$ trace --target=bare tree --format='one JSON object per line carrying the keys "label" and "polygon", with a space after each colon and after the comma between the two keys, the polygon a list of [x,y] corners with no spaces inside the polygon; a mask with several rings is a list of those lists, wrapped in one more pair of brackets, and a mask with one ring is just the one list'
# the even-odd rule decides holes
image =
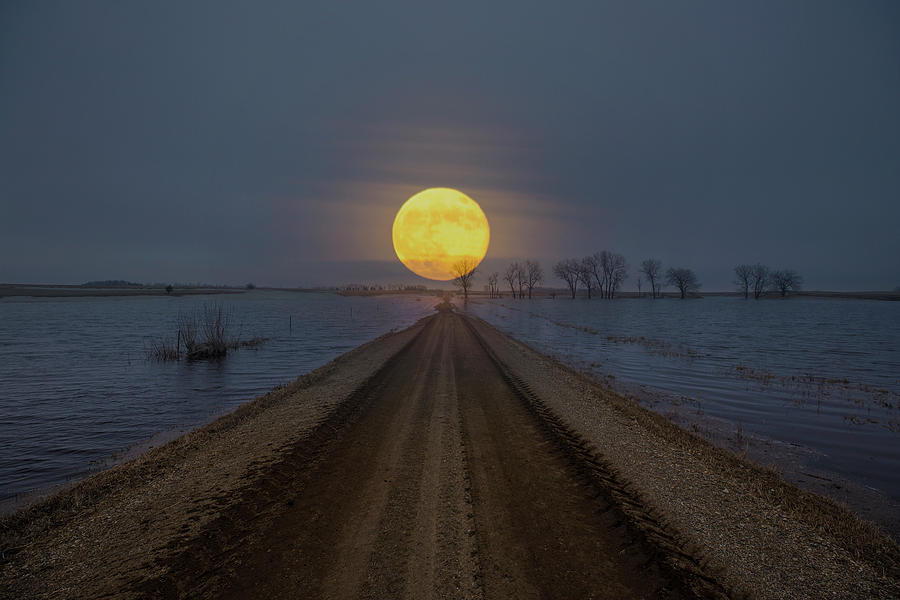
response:
{"label": "bare tree", "polygon": [[592,256],[595,278],[601,293],[601,297],[609,299],[614,298],[616,292],[623,282],[627,277],[627,264],[624,256],[613,251],[605,250]]}
{"label": "bare tree", "polygon": [[488,282],[490,290],[490,297],[493,298],[499,297],[499,272],[492,272],[488,277]]}
{"label": "bare tree", "polygon": [[600,287],[600,292],[601,298],[606,298],[608,295],[608,291],[611,284],[612,268],[611,252],[604,250],[598,254],[599,264],[602,271],[602,281]]}
{"label": "bare tree", "polygon": [[602,257],[601,253],[595,253],[592,255],[584,258],[582,262],[583,269],[585,270],[587,275],[585,279],[592,275],[595,288],[601,290],[601,297],[605,285],[606,279],[605,273],[602,267]]}
{"label": "bare tree", "polygon": [[754,299],[758,299],[764,294],[770,283],[770,275],[768,267],[759,263],[758,263],[752,267],[751,282],[754,293]]}
{"label": "bare tree", "polygon": [[797,291],[801,288],[803,281],[802,277],[795,271],[790,269],[784,269],[771,272],[771,283],[773,288],[780,293],[781,297],[786,297],[791,291]]}
{"label": "bare tree", "polygon": [[575,259],[566,259],[556,263],[553,269],[553,274],[566,282],[570,290],[572,299],[575,298],[580,277],[580,262]]}
{"label": "bare tree", "polygon": [[657,282],[661,278],[662,272],[662,262],[656,259],[647,259],[642,261],[639,270],[639,272],[645,275],[651,287],[651,297],[655,299],[658,295],[659,289]]}
{"label": "bare tree", "polygon": [[603,295],[609,299],[615,298],[615,294],[622,283],[627,277],[627,264],[624,256],[613,251],[605,251],[601,253],[602,263],[606,281],[606,289]]}
{"label": "bare tree", "polygon": [[747,264],[741,264],[736,266],[734,270],[736,278],[734,284],[738,286],[739,290],[743,292],[745,300],[749,298],[749,293],[753,280],[753,274],[754,266]]}
{"label": "bare tree", "polygon": [[510,288],[513,299],[516,299],[516,286],[518,279],[518,274],[520,270],[520,266],[518,262],[512,262],[507,268],[504,274],[504,279],[508,284]]}
{"label": "bare tree", "polygon": [[528,298],[531,299],[534,287],[543,281],[543,271],[538,261],[526,260],[525,265],[523,270],[525,274],[525,281],[528,291]]}
{"label": "bare tree", "polygon": [[478,261],[473,257],[463,257],[452,265],[452,272],[454,275],[453,284],[460,288],[464,296],[464,301],[467,301],[469,290],[471,289],[473,278],[477,271]]}
{"label": "bare tree", "polygon": [[578,276],[579,280],[584,288],[586,289],[588,299],[592,299],[592,293],[594,286],[594,275],[596,268],[597,270],[595,256],[586,256],[579,262]]}
{"label": "bare tree", "polygon": [[517,265],[516,279],[518,290],[518,297],[523,300],[525,296],[524,291],[526,285],[526,269],[524,265],[520,263],[516,263]]}
{"label": "bare tree", "polygon": [[687,268],[669,268],[666,273],[666,284],[674,286],[678,288],[683,300],[689,294],[699,289],[700,285],[693,271]]}

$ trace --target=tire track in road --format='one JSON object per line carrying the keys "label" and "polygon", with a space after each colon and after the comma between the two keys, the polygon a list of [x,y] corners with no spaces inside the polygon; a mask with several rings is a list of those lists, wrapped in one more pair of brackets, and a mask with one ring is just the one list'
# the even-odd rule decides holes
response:
{"label": "tire track in road", "polygon": [[483,557],[485,594],[489,598],[726,598],[727,594],[716,582],[703,574],[698,562],[678,547],[677,540],[615,477],[579,439],[496,358],[468,320],[460,316],[470,341],[481,349],[456,353],[457,369],[469,374],[470,387],[460,382],[460,401],[474,469],[474,502],[480,553]]}
{"label": "tire track in road", "polygon": [[258,543],[243,550],[242,567],[216,597],[228,598],[264,597],[269,598],[478,598],[475,586],[473,547],[471,536],[471,507],[467,507],[461,442],[453,372],[445,369],[452,352],[447,319],[435,319],[425,328],[419,338],[376,378],[374,398],[361,418],[348,426],[323,462],[315,470],[289,510],[276,519]]}
{"label": "tire track in road", "polygon": [[[423,383],[405,401],[415,407],[415,412],[398,433],[404,438],[404,446],[390,481],[391,489],[378,527],[377,538],[369,554],[368,572],[359,594],[360,598],[458,598],[463,588],[456,583],[464,571],[464,545],[457,543],[464,514],[458,507],[464,503],[463,490],[452,483],[464,469],[454,455],[454,446],[460,447],[459,431],[453,419],[457,412],[455,381],[451,359],[452,347],[446,320],[441,320],[434,334],[439,339],[431,355],[424,357],[416,377],[423,376]],[[461,597],[472,597],[474,590],[468,590]]]}

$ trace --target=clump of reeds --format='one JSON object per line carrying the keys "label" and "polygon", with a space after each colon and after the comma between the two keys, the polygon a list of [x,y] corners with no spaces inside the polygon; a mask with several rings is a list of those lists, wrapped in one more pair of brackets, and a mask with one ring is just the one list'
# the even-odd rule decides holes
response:
{"label": "clump of reeds", "polygon": [[188,360],[215,358],[224,357],[237,340],[231,340],[229,333],[230,313],[224,310],[221,305],[204,305],[199,314],[180,319],[179,330],[180,336],[184,343]]}
{"label": "clump of reeds", "polygon": [[172,343],[170,339],[166,338],[158,340],[152,340],[150,349],[149,350],[149,355],[151,359],[159,361],[165,361],[178,360],[180,357],[180,353],[177,345]]}
{"label": "clump of reeds", "polygon": [[235,349],[243,347],[257,347],[268,338],[256,337],[242,341],[239,336],[232,336],[232,314],[218,304],[204,306],[195,312],[178,314],[176,340],[174,346],[168,338],[151,341],[150,358],[163,361],[178,360],[183,356],[189,360],[199,360],[225,357],[229,349]]}

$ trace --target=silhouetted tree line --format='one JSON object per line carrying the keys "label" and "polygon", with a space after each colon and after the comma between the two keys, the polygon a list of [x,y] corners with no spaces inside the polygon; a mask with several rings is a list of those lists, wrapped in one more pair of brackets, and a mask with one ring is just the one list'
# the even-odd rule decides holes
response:
{"label": "silhouetted tree line", "polygon": [[[532,298],[534,288],[542,282],[544,277],[543,270],[538,262],[528,259],[522,263],[514,262],[508,266],[503,275],[503,279],[509,287],[513,298]],[[499,282],[500,274],[496,272],[491,275],[496,285],[496,293],[498,297],[500,292]]]}
{"label": "silhouetted tree line", "polygon": [[567,283],[572,299],[576,296],[579,285],[585,290],[588,298],[592,298],[595,292],[602,298],[613,299],[628,275],[628,269],[626,260],[624,256],[613,251],[604,250],[585,257],[581,259],[570,258],[557,262],[553,269],[554,274]]}
{"label": "silhouetted tree line", "polygon": [[398,284],[364,284],[353,283],[328,289],[335,289],[341,291],[424,291],[428,288],[424,285]]}
{"label": "silhouetted tree line", "polygon": [[758,263],[753,265],[747,264],[737,265],[734,270],[736,277],[734,282],[747,300],[752,292],[754,298],[758,299],[770,291],[779,293],[783,297],[787,297],[791,292],[800,291],[803,281],[802,276],[793,269],[771,270],[765,265]]}
{"label": "silhouetted tree line", "polygon": [[[538,262],[528,259],[522,263],[514,262],[507,268],[502,279],[507,283],[514,298],[532,298],[534,288],[543,281],[543,270]],[[472,281],[477,271],[477,261],[471,258],[466,257],[456,262],[452,267],[454,275],[453,283],[459,288],[467,301],[469,291],[472,287]],[[500,272],[493,272],[488,277],[488,290],[491,298],[500,297]]]}
{"label": "silhouetted tree line", "polygon": [[[589,299],[596,295],[604,299],[613,299],[628,277],[628,263],[623,255],[610,250],[604,250],[582,258],[569,258],[558,261],[552,268],[553,275],[565,282],[572,298],[576,298],[579,288],[584,289]],[[757,299],[768,292],[777,292],[783,297],[801,289],[803,278],[793,269],[770,270],[767,266],[758,263],[754,265],[742,264],[735,267],[735,283],[746,299],[752,294]],[[674,287],[682,300],[697,293],[702,285],[692,269],[685,267],[670,267],[664,270],[662,262],[654,257],[642,260],[638,267],[637,287],[639,297],[645,280],[649,287],[649,296],[654,299],[660,297],[664,286]],[[513,298],[532,298],[534,288],[542,282],[544,275],[539,262],[528,259],[523,262],[513,261],[502,274],[495,271],[489,275],[486,289],[492,298],[501,297],[501,279],[508,288]],[[454,282],[467,299],[476,271],[476,262],[471,259],[463,259],[454,266]]]}
{"label": "silhouetted tree line", "polygon": [[84,287],[144,287],[143,283],[137,283],[125,280],[103,280],[99,281],[91,281],[81,284]]}
{"label": "silhouetted tree line", "polygon": [[[569,258],[558,261],[552,268],[553,275],[565,282],[572,298],[576,298],[579,288],[584,289],[589,299],[596,295],[604,299],[614,299],[628,277],[628,263],[622,254],[609,250],[604,250],[582,258]],[[651,297],[658,298],[664,283],[678,288],[682,299],[700,289],[700,283],[692,270],[685,268],[670,268],[663,274],[661,260],[648,259],[641,262],[639,272],[649,282]],[[543,271],[537,261],[527,260],[523,263],[511,262],[501,277],[508,287],[513,298],[532,298],[534,287],[543,280]],[[488,278],[488,289],[492,298],[500,296],[500,273],[494,272]],[[643,280],[640,276],[637,281],[639,292]]]}

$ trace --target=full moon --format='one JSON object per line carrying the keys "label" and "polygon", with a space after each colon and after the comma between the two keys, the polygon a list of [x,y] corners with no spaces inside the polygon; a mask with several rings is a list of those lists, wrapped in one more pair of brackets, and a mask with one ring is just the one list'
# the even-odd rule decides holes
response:
{"label": "full moon", "polygon": [[429,188],[414,195],[402,205],[395,218],[393,225],[393,243],[396,254],[402,263],[413,272],[428,279],[443,281],[452,280],[456,275],[453,270],[454,265],[463,260],[469,261],[473,269],[484,257],[489,246],[490,230],[486,216],[478,204],[464,193],[451,188]]}

